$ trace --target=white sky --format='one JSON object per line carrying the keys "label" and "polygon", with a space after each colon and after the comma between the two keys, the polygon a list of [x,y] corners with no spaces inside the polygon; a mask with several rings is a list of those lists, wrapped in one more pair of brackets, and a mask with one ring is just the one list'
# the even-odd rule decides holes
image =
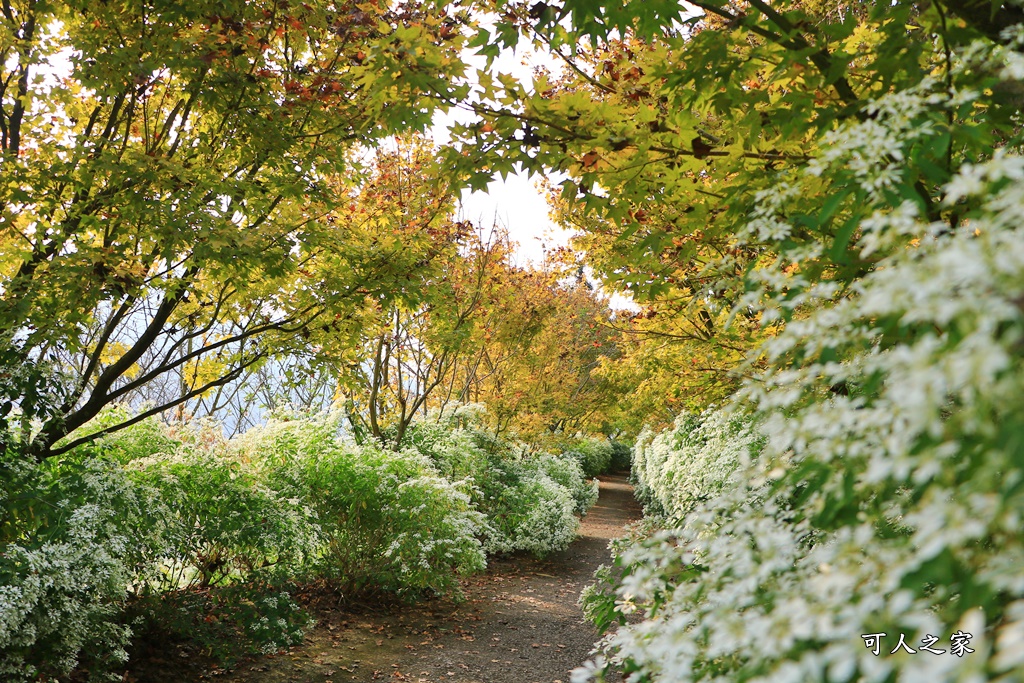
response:
{"label": "white sky", "polygon": [[[461,212],[463,218],[485,228],[497,223],[507,228],[512,239],[518,244],[517,262],[524,265],[528,262],[537,265],[543,263],[545,251],[568,244],[572,231],[562,229],[549,218],[550,210],[545,197],[537,183],[538,178],[530,179],[522,172],[503,179],[497,178],[489,183],[486,191],[463,191],[461,198]],[[518,51],[505,50],[494,62],[493,69],[513,75],[522,83],[531,83],[534,65],[544,67],[557,74],[561,66],[556,57],[535,51],[528,44],[521,44]],[[467,122],[472,119],[468,113],[458,110],[436,116],[429,134],[437,144],[444,144],[449,141],[448,128],[454,121]],[[609,300],[609,306],[614,309],[639,310],[633,300],[614,293]],[[483,68],[485,60],[472,55],[464,55],[471,67]]]}
{"label": "white sky", "polygon": [[[497,222],[507,228],[511,237],[520,245],[517,254],[519,263],[529,262],[540,265],[544,258],[544,245],[554,247],[567,245],[571,233],[558,227],[549,217],[549,208],[545,198],[534,180],[528,179],[524,172],[503,179],[497,178],[489,184],[486,191],[463,192],[461,199],[461,217],[486,228]],[[515,76],[520,82],[531,83],[533,66],[542,66],[556,72],[558,66],[552,56],[534,51],[529,45],[522,44],[517,51],[506,50],[495,60],[492,69]],[[437,144],[445,144],[449,139],[447,128],[454,122],[467,122],[472,119],[466,112],[455,110],[437,116],[431,129],[431,136]],[[484,68],[485,60],[468,53],[464,56],[472,68]]]}

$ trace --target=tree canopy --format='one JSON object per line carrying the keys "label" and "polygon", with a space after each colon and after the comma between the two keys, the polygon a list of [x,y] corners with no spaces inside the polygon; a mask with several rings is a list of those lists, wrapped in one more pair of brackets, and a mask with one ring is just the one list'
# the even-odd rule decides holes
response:
{"label": "tree canopy", "polygon": [[[43,424],[36,430],[24,424],[23,446],[40,457],[67,448],[56,443],[97,415],[101,408],[155,382],[174,383],[145,414],[163,411],[233,379],[266,357],[275,344],[289,344],[314,325],[341,324],[370,297],[388,299],[400,293],[404,278],[430,262],[432,247],[419,248],[399,238],[431,220],[429,201],[390,237],[374,241],[375,221],[344,214],[366,173],[359,156],[386,136],[424,129],[444,96],[457,98],[462,67],[454,18],[424,4],[235,2],[231,3],[45,3],[4,1],[0,42],[0,105],[3,292],[0,321],[4,336],[4,420],[10,420],[13,403]],[[197,382],[184,381],[189,367],[215,360],[221,367]]]}
{"label": "tree canopy", "polygon": [[[553,479],[500,445],[507,434],[536,446],[572,434],[637,435],[637,485],[665,529],[623,541],[588,609],[602,627],[621,624],[599,647],[636,680],[1013,680],[1021,674],[1022,584],[1021,348],[1024,335],[1022,136],[1024,9],[998,0],[946,0],[835,4],[809,0],[367,2],[92,3],[3,0],[0,12],[0,425],[5,457],[42,468],[102,437],[161,413],[169,420],[232,409],[239,418],[296,396],[340,410],[361,447],[386,464],[411,432],[428,451],[464,403],[484,403],[487,415],[456,439],[481,477],[486,459],[523,494],[558,491]],[[553,264],[516,266],[508,237],[458,219],[457,194],[515,171],[547,176],[553,217],[575,235]],[[928,659],[921,675],[903,655],[881,660],[858,637],[877,630],[928,639],[937,631],[975,633],[977,658]],[[497,56],[527,45],[554,60],[529,80],[498,72]],[[437,113],[456,107],[468,112],[441,147],[420,138]],[[598,287],[630,297],[640,310],[612,313]],[[559,519],[571,521],[573,501],[556,497]],[[579,678],[596,678],[604,667],[596,660]]]}

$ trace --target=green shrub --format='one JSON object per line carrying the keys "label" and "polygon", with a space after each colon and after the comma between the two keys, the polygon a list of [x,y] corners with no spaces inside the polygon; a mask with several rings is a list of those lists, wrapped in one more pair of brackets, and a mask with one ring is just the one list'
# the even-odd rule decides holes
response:
{"label": "green shrub", "polygon": [[192,588],[143,597],[131,606],[130,614],[138,620],[145,638],[183,642],[202,651],[221,663],[231,665],[242,655],[269,654],[302,642],[304,634],[312,624],[311,618],[295,601],[289,592],[276,585],[256,582],[243,584],[239,583],[213,588]]}
{"label": "green shrub", "polygon": [[612,472],[630,472],[632,464],[633,450],[628,444],[615,440],[611,440],[611,463],[609,469]]}
{"label": "green shrub", "polygon": [[[80,665],[101,676],[124,660],[133,629],[144,628],[149,638],[182,639],[225,662],[247,652],[270,652],[298,642],[309,620],[283,587],[290,581],[327,578],[346,595],[390,594],[406,599],[458,590],[457,576],[484,568],[485,552],[527,551],[539,556],[567,547],[598,492],[577,461],[566,455],[534,454],[479,429],[472,419],[416,423],[408,430],[407,449],[396,452],[375,444],[357,446],[340,439],[335,420],[328,417],[270,423],[228,443],[215,423],[172,427],[149,419],[40,466],[12,460],[2,462],[0,546],[0,676],[14,681],[66,675]],[[89,429],[126,417],[122,408],[101,415]]]}
{"label": "green shrub", "polygon": [[536,458],[536,463],[540,470],[554,481],[568,490],[574,501],[574,512],[579,515],[585,515],[597,500],[599,484],[596,479],[589,480],[584,476],[583,470],[578,461],[564,455],[542,454]]}
{"label": "green shrub", "polygon": [[165,559],[162,588],[209,587],[235,580],[252,580],[263,570],[283,571],[298,566],[314,548],[316,529],[298,500],[281,497],[242,464],[216,453],[183,449],[176,453],[133,462],[130,476],[158,491],[171,516],[172,549]]}
{"label": "green shrub", "polygon": [[574,514],[583,515],[595,503],[598,493],[597,482],[587,480],[577,459],[567,454],[533,453],[521,445],[495,436],[482,428],[479,413],[468,407],[451,412],[439,420],[432,418],[414,423],[406,433],[406,443],[429,458],[436,468],[447,477],[459,479],[460,488],[469,492],[478,509],[486,515],[488,527],[484,536],[484,545],[489,553],[529,552],[539,556],[563,549],[575,538],[579,523]]}
{"label": "green shrub", "polygon": [[240,459],[228,447],[217,423],[168,426],[152,418],[101,440],[104,451],[119,460],[135,483],[155,492],[165,511],[163,522],[169,541],[167,553],[159,559],[160,575],[151,585],[162,590],[191,587],[207,587],[233,581],[248,581],[269,567],[279,572],[298,565],[310,550],[315,530],[298,500],[282,498],[269,488],[253,465]]}
{"label": "green shrub", "polygon": [[318,549],[307,570],[332,578],[342,590],[350,594],[389,593],[408,598],[428,592],[441,593],[458,589],[457,575],[482,569],[486,561],[477,536],[484,525],[483,515],[473,509],[469,496],[438,475],[428,459],[412,450],[396,452],[371,444],[360,447],[343,443],[322,423],[302,421],[255,430],[246,440],[251,457],[264,461],[269,483],[280,496],[302,500],[309,508],[317,527]]}
{"label": "green shrub", "polygon": [[427,457],[439,474],[450,481],[464,491],[471,494],[475,502],[479,502],[479,484],[486,477],[489,464],[487,444],[483,445],[481,435],[470,428],[456,426],[460,420],[456,417],[438,422],[429,420],[413,422],[407,429],[403,446]]}
{"label": "green shrub", "polygon": [[579,523],[574,513],[577,505],[570,490],[555,481],[547,475],[536,461],[510,461],[493,459],[490,476],[485,484],[485,509],[489,524],[484,544],[489,553],[506,553],[525,551],[541,557],[551,552],[565,549],[575,538]]}
{"label": "green shrub", "polygon": [[610,440],[599,438],[587,438],[574,441],[566,450],[565,453],[576,459],[580,464],[586,477],[594,477],[609,471],[612,464],[614,448]]}

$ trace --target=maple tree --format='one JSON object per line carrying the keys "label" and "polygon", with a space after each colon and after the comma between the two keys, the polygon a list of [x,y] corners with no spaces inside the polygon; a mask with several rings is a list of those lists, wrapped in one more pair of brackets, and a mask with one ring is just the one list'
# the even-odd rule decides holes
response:
{"label": "maple tree", "polygon": [[276,344],[294,344],[315,325],[333,325],[355,314],[369,296],[382,300],[401,294],[402,278],[430,256],[392,240],[390,246],[354,238],[359,229],[337,213],[366,174],[358,150],[388,135],[425,128],[440,103],[437,94],[459,97],[459,19],[423,3],[296,2],[100,3],[3,2],[0,36],[0,132],[3,178],[0,188],[0,256],[3,389],[0,411],[5,427],[19,425],[20,446],[39,459],[71,448],[79,441],[59,442],[110,404],[159,385],[158,400],[131,421],[179,405],[234,380],[266,358]]}
{"label": "maple tree", "polygon": [[[876,8],[860,5],[837,7],[811,0],[781,4],[712,2],[596,3],[571,0],[563,3],[489,3],[497,19],[470,41],[484,55],[495,57],[496,46],[526,43],[558,57],[561,73],[542,73],[530,85],[505,75],[482,72],[471,103],[479,118],[455,129],[456,137],[473,153],[461,155],[470,184],[481,184],[494,172],[557,170],[569,176],[551,191],[558,221],[579,231],[572,244],[608,287],[626,292],[646,309],[633,334],[649,333],[649,349],[676,338],[682,367],[704,366],[706,373],[687,373],[686,388],[708,401],[723,397],[736,382],[722,380],[786,320],[805,313],[799,305],[775,307],[765,315],[752,284],[767,265],[792,262],[784,287],[786,300],[798,303],[817,282],[831,282],[843,288],[870,270],[887,252],[861,253],[854,238],[869,206],[863,191],[856,189],[857,167],[845,174],[802,177],[786,212],[801,217],[795,230],[776,235],[770,222],[752,238],[743,229],[787,172],[814,166],[821,138],[845,122],[866,120],[865,107],[878,93],[906,89],[928,78],[950,80],[950,50],[968,43],[980,31],[996,39],[1020,11],[997,3],[986,21],[978,3],[898,3]],[[1013,94],[997,86],[985,128],[967,120],[975,113],[968,107],[954,113],[934,136],[916,145],[890,200],[911,201],[936,221],[951,214],[937,199],[959,160],[973,158],[1012,130]],[[908,39],[908,35],[935,36],[936,43]],[[996,74],[977,73],[982,83]]]}
{"label": "maple tree", "polygon": [[602,361],[618,356],[617,335],[609,324],[612,315],[605,300],[598,297],[586,283],[578,282],[571,286],[552,287],[546,294],[551,311],[523,354],[513,358],[490,377],[483,387],[483,401],[493,413],[497,429],[510,428],[521,437],[542,445],[548,437],[591,432],[618,433],[616,418],[618,398],[598,371]]}
{"label": "maple tree", "polygon": [[486,422],[496,436],[510,433],[540,446],[555,435],[571,435],[579,431],[616,432],[617,396],[598,371],[603,360],[619,356],[618,335],[610,324],[614,316],[605,299],[580,277],[566,278],[562,270],[549,263],[542,268],[506,267],[473,331],[475,344],[456,367],[448,394],[461,402],[479,403],[487,407]]}
{"label": "maple tree", "polygon": [[[320,241],[308,241],[309,256],[290,278],[279,282],[294,304],[317,300],[329,291],[348,302],[342,307],[332,307],[314,323],[265,347],[269,356],[234,379],[178,406],[177,417],[184,420],[205,416],[226,420],[230,431],[239,432],[261,423],[270,412],[326,412],[352,387],[360,384],[366,360],[374,358],[373,343],[382,328],[390,328],[396,315],[405,323],[410,312],[447,301],[447,284],[464,260],[462,252],[476,244],[470,224],[454,220],[451,184],[436,166],[430,141],[418,136],[398,137],[377,149],[366,162],[369,172],[357,188],[347,188],[343,182],[327,181],[340,199],[324,219],[328,227]],[[190,389],[203,383],[203,378],[221,377],[226,369],[224,361],[208,359],[187,364],[182,379]],[[377,277],[391,289],[374,291],[364,285]],[[358,433],[365,426],[357,411],[349,414]],[[405,341],[395,343],[405,349],[419,339],[400,332]],[[382,437],[380,428],[372,436]]]}
{"label": "maple tree", "polygon": [[573,433],[580,429],[613,430],[616,397],[598,371],[603,359],[617,357],[616,333],[609,324],[612,316],[605,301],[583,282],[565,283],[559,270],[552,267],[517,266],[512,262],[515,246],[501,229],[484,234],[449,218],[447,224],[456,231],[445,252],[433,261],[431,272],[420,272],[416,297],[374,308],[361,322],[358,342],[335,334],[333,330],[318,339],[323,365],[337,374],[343,407],[355,435],[383,440],[398,448],[413,420],[441,420],[459,406],[478,403],[487,409],[480,418],[495,437],[512,433],[534,443],[554,434]]}
{"label": "maple tree", "polygon": [[[376,308],[361,328],[358,343],[336,338],[325,341],[327,363],[338,369],[340,392],[349,423],[358,438],[373,437],[399,448],[413,419],[425,419],[431,409],[441,412],[453,398],[451,388],[458,364],[477,347],[472,331],[496,285],[496,275],[503,267],[508,252],[506,242],[486,239],[467,223],[449,218],[446,223],[450,237],[444,244],[444,253],[434,260],[435,269],[428,275],[419,271],[414,296]],[[349,358],[345,367],[338,366],[337,358]]]}

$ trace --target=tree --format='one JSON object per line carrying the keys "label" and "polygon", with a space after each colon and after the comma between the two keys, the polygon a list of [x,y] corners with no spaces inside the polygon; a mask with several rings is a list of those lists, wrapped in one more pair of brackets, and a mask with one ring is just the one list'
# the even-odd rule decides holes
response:
{"label": "tree", "polygon": [[[822,138],[842,125],[874,116],[864,109],[878,93],[913,88],[927,78],[950,79],[949,53],[978,35],[970,26],[982,22],[975,15],[959,22],[950,13],[970,14],[963,3],[836,7],[812,1],[780,5],[697,2],[699,10],[684,16],[677,3],[537,3],[530,8],[495,3],[504,14],[495,27],[483,29],[472,45],[529,41],[560,56],[565,66],[561,76],[542,75],[529,87],[506,76],[482,76],[475,109],[480,117],[456,131],[464,146],[476,155],[463,156],[471,182],[481,182],[489,169],[556,169],[570,175],[554,193],[558,219],[580,231],[573,243],[608,288],[626,291],[656,314],[636,331],[652,334],[652,345],[676,337],[688,348],[681,354],[712,361],[704,378],[688,374],[688,392],[716,386],[786,320],[801,316],[815,286],[846,288],[893,249],[906,248],[912,239],[867,253],[857,247],[855,236],[872,202],[856,183],[856,165],[840,176],[801,175],[782,217],[765,210],[765,200],[790,173],[822,163],[815,155]],[[901,180],[887,190],[893,203],[912,201],[934,221],[952,214],[937,199],[958,162],[978,157],[995,139],[1008,137],[1017,95],[998,85],[983,129],[967,110],[953,113],[912,150],[913,164],[892,158]],[[770,297],[762,299],[760,281],[769,272],[780,272]],[[936,42],[908,40],[907,32],[935,37]],[[748,230],[751,216],[760,216],[756,232]],[[1006,7],[992,16],[1014,15]]]}
{"label": "tree", "polygon": [[458,368],[452,383],[461,387],[459,400],[482,403],[487,407],[486,419],[496,435],[511,431],[529,442],[542,443],[554,435],[572,434],[577,431],[616,432],[616,397],[599,371],[602,361],[618,356],[617,335],[611,324],[613,316],[606,302],[584,279],[568,280],[550,263],[545,269],[508,268],[475,329],[476,348]]}
{"label": "tree", "polygon": [[507,242],[503,239],[486,240],[467,223],[453,220],[449,215],[446,220],[446,238],[443,242],[443,254],[435,260],[436,270],[418,284],[415,297],[380,307],[363,327],[359,345],[340,348],[333,342],[325,346],[335,353],[348,353],[350,361],[339,373],[346,410],[353,432],[389,442],[396,449],[402,445],[407,429],[414,419],[426,417],[431,407],[438,410],[438,418],[451,399],[450,390],[459,361],[474,353],[475,345],[472,330],[495,286],[495,277],[505,265]]}
{"label": "tree", "polygon": [[135,3],[3,2],[0,35],[0,138],[4,181],[0,185],[0,328],[3,332],[3,394],[0,410],[7,445],[16,445],[11,420],[22,424],[20,447],[40,459],[66,450],[82,440],[61,441],[109,404],[162,381],[157,404],[133,417],[133,421],[183,403],[240,377],[278,347],[296,343],[314,326],[342,324],[371,297],[382,301],[401,293],[400,278],[429,259],[429,253],[357,239],[358,225],[343,223],[344,208],[362,176],[357,150],[391,134],[426,127],[439,103],[437,96],[460,97],[453,80],[461,73],[457,19],[419,3],[246,2]]}

